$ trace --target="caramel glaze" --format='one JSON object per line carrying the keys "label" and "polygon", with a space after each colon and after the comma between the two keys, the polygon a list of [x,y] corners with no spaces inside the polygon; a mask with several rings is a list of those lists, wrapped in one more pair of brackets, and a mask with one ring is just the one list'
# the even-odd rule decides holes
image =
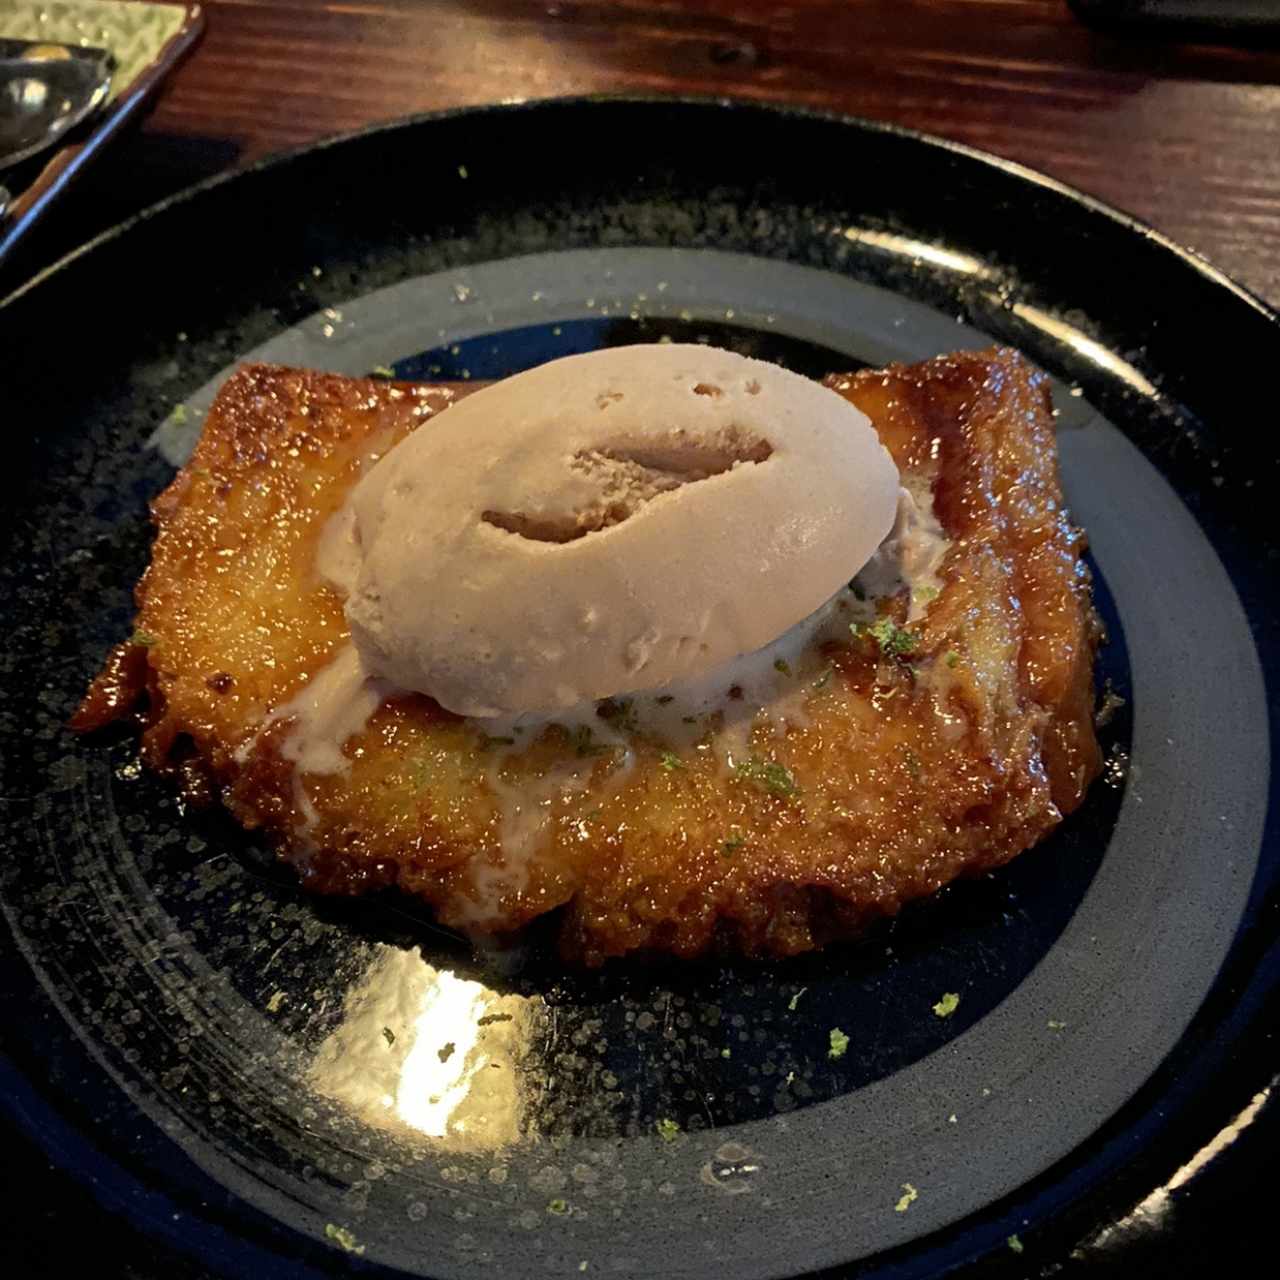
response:
{"label": "caramel glaze", "polygon": [[[317,535],[371,459],[454,400],[465,388],[414,386],[260,366],[241,368],[221,389],[192,460],[153,505],[157,535],[151,564],[137,588],[138,627],[150,643],[119,646],[90,690],[73,724],[88,731],[142,704],[143,756],[150,767],[177,774],[189,790],[215,792],[244,826],[264,829],[312,890],[351,894],[393,884],[432,903],[442,923],[502,934],[559,907],[565,956],[591,965],[628,951],[798,953],[849,933],[956,878],[996,867],[1037,842],[1079,803],[1101,764],[1093,727],[1093,659],[1098,640],[1082,537],[1063,510],[1047,381],[1015,352],[993,349],[827,380],[869,416],[902,471],[931,478],[937,515],[952,542],[911,652],[893,657],[866,633],[824,646],[831,675],[809,691],[807,724],[777,736],[758,729],[752,751],[782,769],[745,778],[727,769],[709,724],[704,749],[683,752],[676,768],[662,746],[631,732],[632,764],[607,747],[583,757],[570,734],[553,726],[526,748],[496,753],[481,731],[419,694],[389,698],[344,749],[351,767],[338,775],[297,777],[278,751],[290,721],[266,722],[347,638],[340,598],[313,572]],[[517,868],[507,864],[490,777],[497,767],[508,784],[568,767],[591,770],[590,785],[550,801],[544,836]],[[906,619],[905,595],[882,605],[900,623]],[[304,823],[298,786],[316,818]]]}

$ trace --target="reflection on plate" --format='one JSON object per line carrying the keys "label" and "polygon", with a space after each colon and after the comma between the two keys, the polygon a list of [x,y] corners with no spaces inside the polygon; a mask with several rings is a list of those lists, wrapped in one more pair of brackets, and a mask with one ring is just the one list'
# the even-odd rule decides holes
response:
{"label": "reflection on plate", "polygon": [[364,975],[347,990],[341,1023],[318,1047],[309,1073],[313,1088],[371,1126],[393,1129],[402,1126],[440,1142],[441,1150],[490,1151],[513,1145],[523,1132],[525,1083],[522,1078],[526,1048],[544,1029],[547,1009],[541,997],[500,993],[483,983],[427,963],[419,949],[378,946]]}

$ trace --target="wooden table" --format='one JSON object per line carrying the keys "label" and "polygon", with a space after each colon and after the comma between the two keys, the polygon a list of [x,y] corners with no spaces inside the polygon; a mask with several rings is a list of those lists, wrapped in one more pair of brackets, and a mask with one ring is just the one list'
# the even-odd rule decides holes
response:
{"label": "wooden table", "polygon": [[1097,32],[1083,25],[1061,0],[530,0],[209,0],[204,40],[162,90],[153,112],[70,192],[26,250],[29,266],[40,266],[93,232],[199,177],[369,122],[444,106],[595,92],[696,93],[805,104],[899,123],[956,139],[1032,165],[1139,216],[1200,252],[1273,303],[1280,304],[1280,42],[1262,50]]}

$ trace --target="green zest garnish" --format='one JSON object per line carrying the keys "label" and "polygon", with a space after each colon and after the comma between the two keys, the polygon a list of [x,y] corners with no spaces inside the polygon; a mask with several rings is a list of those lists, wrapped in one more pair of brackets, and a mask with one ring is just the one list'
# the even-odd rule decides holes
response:
{"label": "green zest garnish", "polygon": [[940,591],[935,587],[926,585],[918,588],[913,592],[915,598],[924,603],[928,603],[937,597]]}
{"label": "green zest garnish", "polygon": [[562,1216],[568,1213],[569,1209],[568,1202],[562,1198],[557,1198],[550,1201],[547,1206],[547,1211],[553,1215]]}
{"label": "green zest garnish", "polygon": [[901,1213],[905,1213],[909,1207],[918,1197],[918,1191],[911,1183],[902,1183],[903,1194],[895,1204],[895,1211]]}
{"label": "green zest garnish", "polygon": [[685,765],[678,755],[670,751],[663,751],[660,755],[660,765],[664,770],[673,771],[684,769]]}
{"label": "green zest garnish", "polygon": [[150,647],[156,643],[156,638],[153,634],[140,630],[135,630],[129,640],[129,644],[137,646]]}
{"label": "green zest garnish", "polygon": [[773,663],[774,669],[785,676],[790,676],[792,673],[789,665],[783,658],[778,658]]}
{"label": "green zest garnish", "polygon": [[656,1122],[656,1130],[659,1136],[666,1142],[674,1142],[679,1135],[681,1131],[677,1122],[669,1118],[662,1118]]}
{"label": "green zest garnish", "polygon": [[831,1028],[829,1035],[829,1046],[828,1057],[833,1060],[838,1060],[844,1056],[849,1045],[849,1038],[840,1028]]}
{"label": "green zest garnish", "polygon": [[725,1048],[721,1050],[720,1055],[722,1059],[727,1059],[731,1058],[731,1048]]}
{"label": "green zest garnish", "polygon": [[798,1003],[801,998],[807,991],[807,987],[802,987],[792,996],[788,1003],[788,1010],[793,1012],[796,1010]]}
{"label": "green zest garnish", "polygon": [[954,669],[958,664],[960,660],[960,656],[958,652],[954,650],[948,650],[944,656],[947,667]]}
{"label": "green zest garnish", "polygon": [[[887,657],[902,657],[914,652],[919,642],[918,636],[908,630],[899,627],[890,619],[886,617],[865,628],[865,632],[875,639],[883,655]],[[857,635],[859,631],[854,624],[852,628]]]}
{"label": "green zest garnish", "polygon": [[790,771],[784,766],[776,762],[760,760],[755,756],[737,764],[734,771],[737,777],[759,788],[787,798],[792,798],[798,794],[798,787]]}
{"label": "green zest garnish", "polygon": [[1049,1019],[1047,1024],[1049,1029],[1054,1030],[1061,1030],[1066,1028],[1067,1024],[1066,1022],[1053,1019]]}
{"label": "green zest garnish", "polygon": [[388,1027],[382,1027],[382,1034],[389,1047],[394,1045],[396,1037],[393,1031]]}
{"label": "green zest garnish", "polygon": [[175,425],[181,426],[187,422],[188,412],[185,404],[179,403],[172,410],[169,416],[169,420]]}
{"label": "green zest garnish", "polygon": [[1016,1254],[1022,1254],[1024,1247],[1017,1233],[1007,1237],[1007,1244],[1009,1249]]}
{"label": "green zest garnish", "polygon": [[932,1006],[934,1014],[940,1018],[950,1017],[955,1011],[959,1003],[959,993],[947,992]]}
{"label": "green zest garnish", "polygon": [[389,379],[394,379],[396,375],[394,370],[390,367],[385,365],[376,365],[371,371],[371,376],[378,378]]}
{"label": "green zest garnish", "polygon": [[365,1251],[365,1246],[357,1241],[356,1237],[349,1229],[330,1222],[325,1225],[325,1235],[327,1239],[335,1243],[347,1252],[361,1256]]}
{"label": "green zest garnish", "polygon": [[735,832],[728,838],[722,842],[720,849],[721,854],[726,857],[731,857],[740,848],[745,844],[745,837],[739,833]]}

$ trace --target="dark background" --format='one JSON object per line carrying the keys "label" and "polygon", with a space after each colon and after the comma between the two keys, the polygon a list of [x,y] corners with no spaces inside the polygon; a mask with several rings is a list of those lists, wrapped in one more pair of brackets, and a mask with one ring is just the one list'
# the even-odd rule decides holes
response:
{"label": "dark background", "polygon": [[1195,32],[1195,43],[1175,29],[1103,30],[1085,23],[1061,0],[515,0],[208,0],[205,36],[160,93],[151,116],[115,144],[48,219],[2,287],[164,195],[208,175],[369,122],[442,107],[593,92],[697,93],[796,103],[893,122],[936,133],[1033,166],[1136,215],[1202,254],[1273,303],[1280,299],[1280,34]]}

